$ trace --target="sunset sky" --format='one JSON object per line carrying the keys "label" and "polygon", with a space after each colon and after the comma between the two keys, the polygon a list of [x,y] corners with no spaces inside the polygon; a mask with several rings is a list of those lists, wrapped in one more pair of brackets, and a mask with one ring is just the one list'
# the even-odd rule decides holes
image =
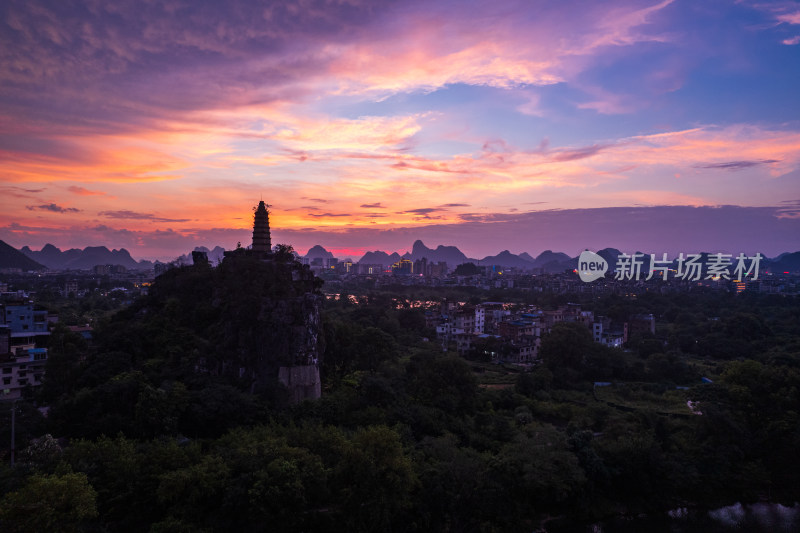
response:
{"label": "sunset sky", "polygon": [[316,243],[355,260],[366,250],[406,251],[417,237],[430,247],[453,245],[475,258],[504,251],[537,253],[549,248],[576,256],[583,248],[617,247],[624,251],[766,253],[800,250],[800,3],[702,0],[648,1],[338,1],[261,2],[9,0],[0,7],[0,238],[15,247],[53,244],[63,249],[96,245],[128,249],[135,259],[171,259],[199,245],[230,248],[250,242],[253,208],[261,198],[270,203],[274,243],[289,243],[302,253]]}

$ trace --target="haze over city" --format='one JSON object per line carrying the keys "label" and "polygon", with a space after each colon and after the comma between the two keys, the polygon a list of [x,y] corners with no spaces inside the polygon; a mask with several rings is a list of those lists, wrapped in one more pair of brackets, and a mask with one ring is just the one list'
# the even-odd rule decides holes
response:
{"label": "haze over city", "polygon": [[0,239],[18,248],[107,246],[128,249],[135,258],[170,259],[200,245],[231,248],[250,241],[253,208],[261,198],[271,204],[272,242],[292,244],[300,253],[319,243],[339,256],[358,257],[368,250],[404,251],[418,238],[430,246],[455,245],[472,258],[507,250],[536,254],[548,248],[574,255],[581,249],[613,246],[626,251],[763,253],[771,255],[800,249],[800,5],[795,2],[524,2],[353,2],[203,2],[5,2],[0,23]]}

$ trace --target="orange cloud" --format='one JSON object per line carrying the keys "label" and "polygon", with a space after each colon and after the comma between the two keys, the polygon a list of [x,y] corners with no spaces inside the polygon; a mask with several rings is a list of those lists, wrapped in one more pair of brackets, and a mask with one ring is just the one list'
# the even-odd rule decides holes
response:
{"label": "orange cloud", "polygon": [[[391,215],[363,222],[382,225],[422,223],[408,210],[428,206],[431,197],[471,203],[478,197],[484,206],[515,205],[528,196],[558,200],[560,205],[583,206],[623,205],[627,202],[649,205],[665,204],[708,205],[728,201],[717,184],[720,180],[740,182],[751,186],[753,171],[762,176],[779,176],[796,168],[800,159],[800,134],[737,126],[728,128],[704,128],[635,137],[601,145],[526,151],[507,147],[438,159],[401,153],[368,156],[345,153],[326,156],[343,164],[336,167],[336,179],[330,183],[298,185],[310,194],[322,195],[330,199],[339,212],[352,213],[358,223],[359,207],[367,199],[380,199]],[[700,181],[660,179],[677,174],[701,176],[711,184],[705,189]],[[463,210],[455,209],[436,215],[454,222]],[[324,225],[341,226],[354,221],[326,220]],[[303,216],[295,212],[292,222],[301,223]],[[618,190],[623,183],[626,190]]]}
{"label": "orange cloud", "polygon": [[297,150],[365,150],[374,151],[383,148],[394,148],[404,144],[421,129],[417,116],[379,117],[363,117],[354,120],[325,118],[316,120],[299,116],[279,129],[271,138]]}
{"label": "orange cloud", "polygon": [[6,160],[5,170],[8,181],[17,182],[85,181],[100,182],[131,183],[153,182],[180,178],[176,172],[186,167],[186,163],[156,147],[143,146],[141,140],[93,136],[84,138],[70,139],[65,142],[74,146],[79,153],[79,157],[72,157],[67,154],[62,155],[28,154],[7,151],[1,152]]}
{"label": "orange cloud", "polygon": [[76,186],[68,186],[68,191],[74,194],[84,196],[105,195],[105,192],[88,190],[82,187]]}

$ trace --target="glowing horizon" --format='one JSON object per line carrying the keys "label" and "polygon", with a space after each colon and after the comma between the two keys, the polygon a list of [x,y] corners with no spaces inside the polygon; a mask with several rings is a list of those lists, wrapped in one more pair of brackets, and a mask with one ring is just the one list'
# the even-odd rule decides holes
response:
{"label": "glowing horizon", "polygon": [[[172,258],[200,245],[231,247],[250,238],[253,206],[263,197],[270,205],[273,234],[303,251],[318,243],[329,249],[401,251],[419,237],[429,246],[456,245],[476,257],[509,250],[534,254],[552,247],[552,235],[561,235],[565,253],[584,241],[567,231],[539,232],[539,227],[557,219],[580,233],[557,213],[570,212],[582,225],[617,208],[693,208],[707,225],[735,225],[743,213],[753,214],[741,252],[762,244],[770,251],[800,250],[800,102],[795,93],[800,77],[800,6],[791,2],[717,3],[712,10],[687,1],[629,2],[395,2],[377,4],[355,0],[334,5],[322,1],[296,4],[236,2],[232,4],[164,2],[145,10],[134,2],[9,2],[1,25],[0,133],[0,238],[17,248],[51,243],[63,249],[96,245],[128,249],[135,258]],[[600,246],[648,238],[618,223]],[[714,248],[725,235],[700,229],[696,245]],[[726,211],[718,206],[739,206],[743,211]]]}

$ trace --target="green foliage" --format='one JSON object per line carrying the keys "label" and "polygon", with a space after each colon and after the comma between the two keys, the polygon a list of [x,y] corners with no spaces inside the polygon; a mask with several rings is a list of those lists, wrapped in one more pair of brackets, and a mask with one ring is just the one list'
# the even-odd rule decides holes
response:
{"label": "green foliage", "polygon": [[502,495],[501,500],[509,502],[509,526],[518,523],[531,513],[531,508],[540,512],[558,509],[582,489],[585,479],[585,475],[576,456],[568,449],[564,433],[552,427],[529,427],[525,432],[503,447],[491,463],[489,475],[496,485],[496,491]]}
{"label": "green foliage", "polygon": [[[41,398],[51,403],[52,428],[60,435],[91,438],[122,432],[130,436],[149,438],[162,435],[216,436],[237,425],[250,424],[266,406],[279,407],[285,403],[285,391],[277,382],[278,367],[305,364],[307,359],[317,357],[324,348],[324,338],[315,341],[319,324],[319,287],[313,275],[293,259],[289,248],[278,248],[278,260],[261,261],[242,253],[213,269],[203,265],[173,269],[158,277],[149,294],[96,328],[96,345],[88,354],[86,345],[64,328],[57,328],[51,341],[53,350]],[[383,331],[372,331],[359,338],[373,347],[362,362],[367,367],[384,358],[397,358],[397,348]]]}
{"label": "green foliage", "polygon": [[6,494],[0,502],[0,523],[4,531],[24,533],[36,533],[44,531],[59,532],[69,532],[78,531],[82,523],[97,516],[96,493],[88,481],[85,473],[67,473],[62,475],[45,475],[35,474],[29,477],[20,489]]}
{"label": "green foliage", "polygon": [[425,353],[421,353],[412,358],[407,370],[411,379],[408,385],[410,393],[423,402],[430,403],[438,408],[446,411],[462,413],[471,411],[475,404],[477,393],[477,383],[469,366],[460,359],[448,356],[437,356]]}
{"label": "green foliage", "polygon": [[186,522],[198,524],[208,521],[213,517],[214,510],[218,509],[219,503],[224,497],[226,489],[229,485],[231,473],[229,468],[221,458],[211,455],[203,458],[200,462],[181,469],[173,470],[160,476],[156,496],[158,503],[168,508],[172,518],[178,517]]}
{"label": "green foliage", "polygon": [[273,250],[273,259],[278,262],[286,263],[295,260],[294,254],[294,250],[292,246],[288,244],[277,244]]}
{"label": "green foliage", "polygon": [[[290,298],[309,287],[277,267],[250,262],[243,252],[240,263],[217,269],[185,269],[161,276],[151,295],[97,328],[97,350],[89,350],[62,328],[51,336],[55,376],[49,377],[41,397],[52,403],[47,428],[33,405],[17,403],[20,443],[46,432],[74,438],[60,452],[51,438],[22,449],[17,468],[0,467],[0,491],[8,501],[30,484],[79,473],[95,493],[96,511],[73,520],[77,528],[101,531],[324,531],[525,531],[550,528],[552,516],[564,515],[589,523],[614,513],[655,512],[689,504],[701,506],[771,497],[788,503],[798,499],[800,435],[800,304],[797,299],[713,294],[646,294],[632,300],[615,294],[590,301],[596,313],[623,320],[638,312],[657,316],[656,335],[638,335],[626,351],[597,345],[583,324],[559,324],[541,342],[542,363],[523,373],[519,367],[463,360],[420,338],[427,335],[423,313],[409,302],[430,298],[418,288],[394,287],[384,291],[353,292],[359,302],[334,301],[323,316],[323,398],[290,407],[278,400],[281,391],[221,373],[221,361],[285,350],[294,342],[279,317],[303,313],[302,306],[265,306],[260,317],[251,312],[265,299]],[[519,299],[555,305],[571,301],[571,296],[519,294]],[[434,289],[462,302],[487,296],[476,290]],[[504,348],[488,339],[472,357]],[[609,387],[591,387],[594,381],[610,381]]]}
{"label": "green foliage", "polygon": [[598,349],[592,339],[588,328],[578,323],[558,323],[553,326],[551,332],[543,336],[540,349],[540,355],[543,362],[552,373],[556,382],[561,385],[570,385],[574,386],[581,376],[586,358],[594,351]]}
{"label": "green foliage", "polygon": [[88,347],[85,339],[79,335],[72,332],[62,323],[57,323],[50,333],[48,341],[48,358],[46,362],[40,395],[42,400],[49,403],[68,393],[73,390],[81,374],[81,358],[86,352]]}
{"label": "green foliage", "polygon": [[411,461],[404,453],[398,433],[388,427],[370,427],[358,431],[343,451],[340,461],[333,475],[333,483],[338,488],[344,517],[348,530],[365,531],[383,531],[392,530],[402,511],[412,504],[412,494],[418,483]]}
{"label": "green foliage", "polygon": [[19,400],[15,402],[0,402],[0,453],[7,462],[8,458],[9,446],[11,439],[11,430],[12,408],[16,410],[15,417],[15,438],[17,450],[25,448],[32,439],[41,436],[47,432],[47,422],[43,415],[32,402],[25,400]]}

